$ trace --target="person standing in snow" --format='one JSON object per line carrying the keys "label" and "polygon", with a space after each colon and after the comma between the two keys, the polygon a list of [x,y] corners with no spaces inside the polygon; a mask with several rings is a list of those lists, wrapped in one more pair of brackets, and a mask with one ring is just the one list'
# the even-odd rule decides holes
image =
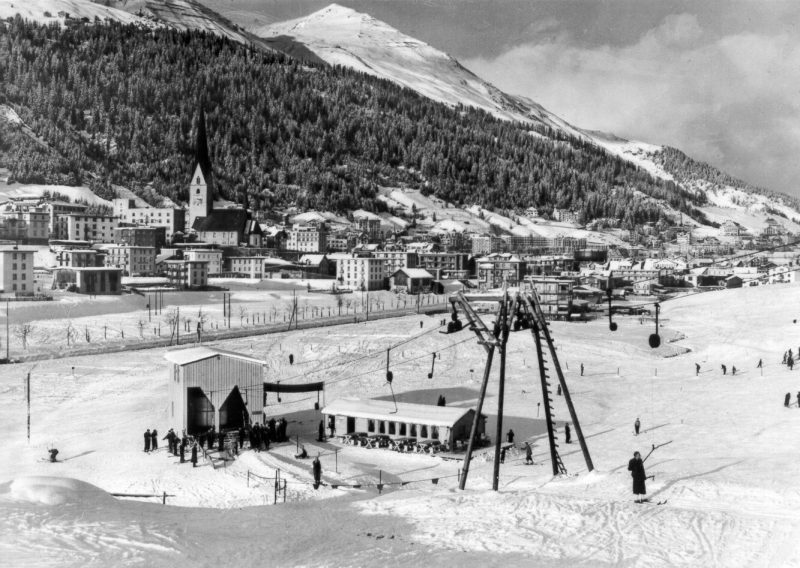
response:
{"label": "person standing in snow", "polygon": [[570,445],[571,441],[571,430],[569,424],[570,423],[565,423],[564,429],[565,431],[565,443]]}
{"label": "person standing in snow", "polygon": [[318,441],[322,442],[323,440],[324,442],[324,424],[323,420],[320,420],[318,427]]}
{"label": "person standing in snow", "polygon": [[580,376],[584,376],[584,366],[582,362],[580,365]]}
{"label": "person standing in snow", "polygon": [[763,368],[763,364],[762,359],[759,359],[759,361],[757,367],[758,369],[762,369]]}
{"label": "person standing in snow", "polygon": [[797,400],[798,408],[800,408],[800,391],[798,391],[797,396]]}
{"label": "person standing in snow", "polygon": [[697,363],[696,364],[696,376],[699,376],[700,369],[700,365]]}
{"label": "person standing in snow", "polygon": [[194,469],[195,466],[196,467],[198,459],[198,446],[196,442],[192,444],[191,453],[191,461]]}
{"label": "person standing in snow", "polygon": [[646,495],[646,483],[645,485],[646,476],[642,458],[639,452],[636,451],[633,458],[629,462],[628,469],[631,473],[633,481],[633,492],[637,497],[636,503],[643,502],[644,498],[643,496]]}
{"label": "person standing in snow", "polygon": [[734,365],[732,368],[732,375],[735,376],[736,374],[736,368]]}
{"label": "person standing in snow", "polygon": [[793,370],[794,360],[793,358],[790,353],[790,355],[787,360],[787,364],[789,367],[790,371]]}
{"label": "person standing in snow", "polygon": [[508,433],[507,434],[507,442],[513,445],[515,435],[513,429],[509,429]]}
{"label": "person standing in snow", "polygon": [[787,392],[785,396],[784,405],[784,406],[788,408],[790,404],[791,397],[791,393]]}
{"label": "person standing in snow", "polygon": [[154,428],[151,432],[151,450],[155,452],[158,448],[158,434],[156,429]]}
{"label": "person standing in snow", "polygon": [[721,365],[721,368],[724,376],[725,375],[727,374],[727,368],[725,364]]}
{"label": "person standing in snow", "polygon": [[535,462],[533,462],[532,453],[532,449],[529,443],[526,440],[525,445],[526,465],[531,465]]}
{"label": "person standing in snow", "polygon": [[151,438],[150,430],[148,428],[144,434],[144,452],[148,453],[150,452]]}
{"label": "person standing in snow", "polygon": [[640,420],[638,416],[634,424],[635,434],[636,435],[638,436],[639,435],[640,427]]}
{"label": "person standing in snow", "polygon": [[314,480],[314,489],[318,489],[321,482],[321,463],[319,459],[319,454],[315,458],[312,463],[312,468]]}

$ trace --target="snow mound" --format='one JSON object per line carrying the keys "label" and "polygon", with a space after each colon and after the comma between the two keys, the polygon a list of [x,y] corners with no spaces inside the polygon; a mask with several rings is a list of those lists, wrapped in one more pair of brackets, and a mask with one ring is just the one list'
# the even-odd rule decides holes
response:
{"label": "snow mound", "polygon": [[79,503],[83,505],[94,503],[105,505],[115,500],[108,493],[93,485],[76,479],[44,476],[31,476],[15,479],[6,486],[11,499],[24,502],[53,506],[74,503]]}

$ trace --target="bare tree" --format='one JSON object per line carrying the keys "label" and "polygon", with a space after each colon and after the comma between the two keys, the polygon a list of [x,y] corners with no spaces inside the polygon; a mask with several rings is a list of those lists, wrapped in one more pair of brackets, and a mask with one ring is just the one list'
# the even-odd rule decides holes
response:
{"label": "bare tree", "polygon": [[178,310],[175,306],[167,309],[163,318],[170,330],[170,346],[172,343],[172,341],[176,334],[179,321]]}
{"label": "bare tree", "polygon": [[15,326],[14,333],[15,337],[21,340],[23,349],[27,349],[27,345],[28,339],[32,333],[34,328],[32,324],[28,323],[26,323]]}
{"label": "bare tree", "polygon": [[248,314],[248,312],[245,306],[239,306],[240,327],[241,326],[243,326],[243,321]]}
{"label": "bare tree", "polygon": [[76,341],[78,333],[76,328],[74,326],[71,321],[68,321],[65,330],[68,347],[69,346]]}

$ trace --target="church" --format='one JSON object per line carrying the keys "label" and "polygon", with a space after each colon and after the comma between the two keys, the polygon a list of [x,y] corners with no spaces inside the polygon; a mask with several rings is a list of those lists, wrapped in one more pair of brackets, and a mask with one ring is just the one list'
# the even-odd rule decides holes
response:
{"label": "church", "polygon": [[196,148],[196,164],[190,185],[188,210],[186,225],[187,232],[192,231],[197,235],[198,240],[206,243],[229,247],[244,246],[262,247],[263,233],[259,224],[251,218],[248,211],[241,207],[214,208],[215,187],[211,161],[209,156],[204,113],[201,108],[198,117]]}

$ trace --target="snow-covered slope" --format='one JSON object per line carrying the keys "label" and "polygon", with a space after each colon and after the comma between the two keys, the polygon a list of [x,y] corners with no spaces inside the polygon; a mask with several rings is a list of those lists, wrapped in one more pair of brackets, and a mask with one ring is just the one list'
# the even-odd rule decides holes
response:
{"label": "snow-covered slope", "polygon": [[[474,74],[449,55],[370,16],[336,4],[333,4],[306,17],[268,25],[254,30],[255,35],[265,38],[291,38],[330,64],[345,66],[392,81],[434,100],[453,106],[460,104],[484,110],[501,119],[549,127],[562,132],[589,140],[608,151],[640,167],[655,177],[669,181],[676,181],[672,173],[662,166],[659,157],[664,147],[644,142],[624,139],[608,133],[585,130],[570,124],[530,99],[506,94]],[[749,228],[762,227],[768,214],[767,208],[780,210],[789,219],[800,215],[789,203],[780,199],[757,196],[750,200],[741,197],[745,192],[730,187],[714,185],[710,200],[714,205],[728,208],[734,216],[756,215],[754,219],[743,224]],[[694,184],[690,189],[707,192],[712,184]],[[717,218],[718,213],[709,211],[711,217]],[[718,201],[727,201],[725,206]]]}
{"label": "snow-covered slope", "polygon": [[216,13],[191,0],[109,0],[100,4],[87,0],[0,0],[0,18],[14,17],[18,13],[23,19],[46,23],[58,23],[62,25],[69,19],[78,20],[86,18],[93,22],[96,17],[102,20],[108,19],[130,24],[134,23],[150,27],[165,25],[181,30],[201,30],[244,43],[250,43],[251,39],[248,34]]}
{"label": "snow-covered slope", "polygon": [[342,65],[376,76],[391,80],[434,100],[451,105],[459,103],[484,110],[502,119],[540,124],[579,135],[579,131],[534,102],[506,94],[469,71],[448,55],[421,41],[411,37],[370,16],[333,4],[306,17],[265,26],[254,30],[255,35],[266,38],[289,36],[305,45],[318,56],[332,65]]}

